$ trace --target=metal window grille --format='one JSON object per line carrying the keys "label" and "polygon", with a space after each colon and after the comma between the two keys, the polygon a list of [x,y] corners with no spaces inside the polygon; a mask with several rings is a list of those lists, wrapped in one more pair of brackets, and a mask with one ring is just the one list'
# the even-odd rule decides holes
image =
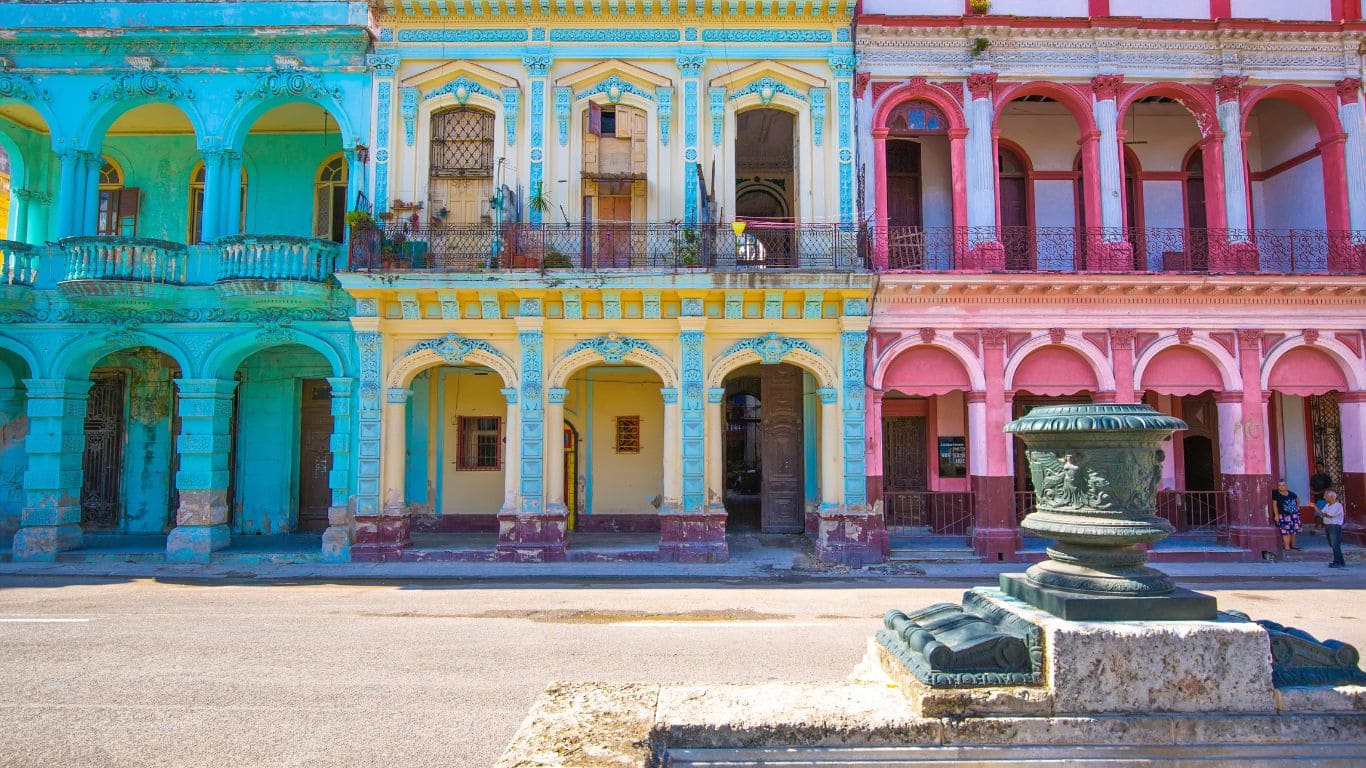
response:
{"label": "metal window grille", "polygon": [[459,417],[460,444],[458,467],[463,470],[501,470],[501,417]]}
{"label": "metal window grille", "polygon": [[616,452],[623,454],[638,454],[640,450],[640,416],[620,416],[615,418],[615,433],[616,437],[615,444]]}
{"label": "metal window grille", "polygon": [[472,108],[460,107],[434,113],[431,120],[430,176],[434,178],[491,177],[493,173],[493,139],[494,117],[491,113]]}

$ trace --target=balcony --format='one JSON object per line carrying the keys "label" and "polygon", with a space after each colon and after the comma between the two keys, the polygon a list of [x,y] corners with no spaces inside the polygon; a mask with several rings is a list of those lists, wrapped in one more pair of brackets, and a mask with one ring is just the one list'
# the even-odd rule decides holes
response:
{"label": "balcony", "polygon": [[14,309],[26,306],[32,302],[32,289],[37,278],[38,256],[36,247],[12,241],[0,240],[0,308]]}
{"label": "balcony", "polygon": [[739,233],[730,225],[687,225],[676,223],[540,224],[417,226],[393,223],[382,227],[351,230],[350,269],[377,271],[405,271],[472,272],[497,270],[570,271],[639,270],[711,271],[790,270],[857,271],[865,269],[859,228],[834,224],[781,225],[750,223]]}
{"label": "balcony", "polygon": [[187,247],[182,244],[147,238],[111,236],[83,236],[62,239],[56,246],[65,254],[65,271],[58,287],[69,300],[80,304],[133,310],[143,309],[174,300],[187,279],[189,258]]}
{"label": "balcony", "polygon": [[1225,230],[1173,228],[1110,229],[1102,228],[983,227],[973,228],[867,227],[865,247],[879,272],[951,272],[955,271],[1246,274],[1315,274],[1366,275],[1366,231],[1339,231],[1296,229]]}
{"label": "balcony", "polygon": [[226,302],[262,307],[282,308],[324,305],[330,300],[339,247],[334,243],[316,238],[274,235],[236,235],[218,239],[214,244],[220,255],[218,275],[213,288]]}

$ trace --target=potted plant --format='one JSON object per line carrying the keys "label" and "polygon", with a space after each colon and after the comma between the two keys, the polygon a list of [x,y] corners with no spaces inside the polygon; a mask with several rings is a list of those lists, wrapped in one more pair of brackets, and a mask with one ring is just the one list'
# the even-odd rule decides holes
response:
{"label": "potted plant", "polygon": [[345,223],[349,228],[359,230],[367,230],[375,228],[375,220],[368,211],[360,210],[351,210],[346,213],[345,218]]}
{"label": "potted plant", "polygon": [[989,12],[991,5],[990,0],[969,0],[968,5],[968,10],[970,15],[984,15]]}
{"label": "potted plant", "polygon": [[538,182],[532,189],[527,200],[527,206],[529,211],[533,211],[543,216],[547,215],[551,210],[551,204],[546,194],[544,193],[542,184]]}
{"label": "potted plant", "polygon": [[701,239],[697,229],[690,227],[685,227],[677,230],[671,242],[673,259],[675,266],[696,267],[701,265]]}

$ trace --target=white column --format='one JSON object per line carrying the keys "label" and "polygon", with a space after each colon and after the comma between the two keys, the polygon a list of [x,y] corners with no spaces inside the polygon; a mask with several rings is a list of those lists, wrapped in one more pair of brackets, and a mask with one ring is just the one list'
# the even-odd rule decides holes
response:
{"label": "white column", "polygon": [[562,387],[553,387],[546,390],[547,400],[545,408],[545,448],[546,478],[545,497],[548,511],[551,507],[564,508],[565,503],[564,484],[564,400],[568,391]]}
{"label": "white column", "polygon": [[717,387],[708,389],[705,426],[706,443],[705,452],[705,479],[706,492],[705,505],[718,507],[724,505],[724,457],[723,438],[724,432],[723,407],[724,387]]}
{"label": "white column", "polygon": [[679,403],[679,392],[677,388],[668,387],[660,389],[664,400],[663,458],[663,486],[662,490],[663,502],[661,509],[678,509],[680,504],[681,476],[681,464],[680,457],[681,413]]}
{"label": "white column", "polygon": [[[968,132],[965,142],[966,154],[967,202],[967,226],[971,228],[994,228],[996,224],[996,185],[997,165],[994,147],[993,130],[994,108],[991,91],[996,75],[975,75],[967,82],[970,101],[967,108]],[[993,239],[973,237],[970,244],[975,245],[978,240]]]}
{"label": "white column", "polygon": [[1098,186],[1101,198],[1101,226],[1107,230],[1106,239],[1119,238],[1118,230],[1124,226],[1122,199],[1122,178],[1118,132],[1118,117],[1115,89],[1121,79],[1117,76],[1100,76],[1093,80],[1095,99],[1093,107],[1094,118],[1100,135],[1097,149],[1100,175]]}
{"label": "white column", "polygon": [[506,512],[515,512],[519,507],[521,439],[519,418],[518,389],[514,387],[508,387],[500,390],[507,402],[504,430],[503,464],[504,470],[504,493],[505,497],[502,510]]}
{"label": "white column", "polygon": [[386,515],[402,514],[406,507],[406,490],[405,486],[407,449],[406,436],[406,405],[412,390],[405,388],[389,388],[386,393],[386,401],[383,412],[383,437],[382,450],[384,459],[381,471],[383,490],[383,509]]}
{"label": "white column", "polygon": [[819,388],[817,394],[821,403],[821,454],[820,458],[821,474],[820,481],[822,506],[839,506],[842,497],[843,479],[841,470],[842,460],[840,453],[841,419],[838,402],[838,390],[834,388]]}
{"label": "white column", "polygon": [[1349,220],[1351,229],[1356,232],[1366,231],[1366,111],[1363,107],[1359,81],[1344,81],[1338,85],[1343,101],[1340,107],[1340,119],[1346,134],[1345,153],[1346,182],[1348,193]]}
{"label": "white column", "polygon": [[1241,107],[1236,87],[1231,89],[1231,98],[1222,99],[1218,105],[1218,116],[1220,127],[1224,134],[1223,147],[1225,203],[1227,227],[1230,231],[1230,240],[1234,242],[1245,242],[1249,239],[1245,233],[1249,224]]}

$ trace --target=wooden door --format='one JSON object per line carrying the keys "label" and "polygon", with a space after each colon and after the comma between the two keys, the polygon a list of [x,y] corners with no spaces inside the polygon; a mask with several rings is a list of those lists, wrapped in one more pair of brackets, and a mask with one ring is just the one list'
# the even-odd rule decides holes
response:
{"label": "wooden door", "polygon": [[761,527],[764,532],[800,533],[805,529],[805,498],[802,401],[803,395],[802,371],[793,365],[761,365],[761,384],[762,474]]}
{"label": "wooden door", "polygon": [[1186,169],[1188,175],[1185,183],[1187,236],[1189,240],[1186,245],[1187,257],[1184,262],[1168,267],[1164,264],[1164,269],[1177,268],[1193,271],[1204,271],[1208,269],[1209,238],[1206,202],[1206,187],[1203,175],[1203,159],[1200,151],[1196,151],[1189,160]]}
{"label": "wooden door", "polygon": [[884,489],[892,491],[927,491],[926,454],[926,416],[888,416],[883,418]]}
{"label": "wooden door", "polygon": [[116,527],[122,505],[121,482],[127,383],[127,371],[110,369],[98,370],[91,373],[92,386],[88,394],[86,418],[84,422],[85,446],[82,465],[83,479],[80,498],[82,527],[86,529],[112,529]]}
{"label": "wooden door", "polygon": [[331,496],[328,477],[331,466],[330,442],[333,426],[331,412],[331,394],[329,384],[323,379],[308,379],[303,382],[300,410],[299,489],[297,531],[320,531],[327,527]]}
{"label": "wooden door", "polygon": [[598,198],[598,215],[597,242],[598,266],[622,268],[631,266],[631,198],[623,196],[607,196]]}
{"label": "wooden door", "polygon": [[900,140],[887,142],[888,188],[888,221],[890,227],[922,227],[923,221],[921,178],[921,144],[911,141]]}

